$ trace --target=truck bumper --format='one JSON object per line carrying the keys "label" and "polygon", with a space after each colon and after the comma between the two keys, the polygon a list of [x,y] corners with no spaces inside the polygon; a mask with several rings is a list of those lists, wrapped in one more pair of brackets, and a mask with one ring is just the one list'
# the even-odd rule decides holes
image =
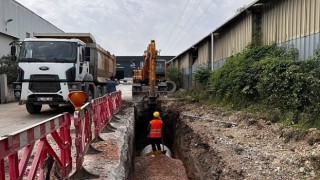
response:
{"label": "truck bumper", "polygon": [[[61,81],[59,90],[56,92],[33,92],[33,91],[29,89],[29,82],[23,82],[22,84],[22,88],[20,91],[21,99],[20,97],[20,102],[25,103],[25,102],[29,102],[35,104],[50,104],[54,105],[59,104],[68,104],[70,103],[68,97],[69,92],[74,91],[81,90],[81,83],[70,83],[62,82]],[[14,93],[18,95],[20,94],[18,93]]]}

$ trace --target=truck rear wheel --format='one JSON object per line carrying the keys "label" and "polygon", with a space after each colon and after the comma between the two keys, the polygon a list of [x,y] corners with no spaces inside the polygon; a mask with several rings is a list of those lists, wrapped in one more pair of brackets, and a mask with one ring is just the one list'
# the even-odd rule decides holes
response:
{"label": "truck rear wheel", "polygon": [[36,114],[40,112],[42,107],[42,105],[36,105],[32,103],[26,103],[26,107],[27,111],[31,114]]}
{"label": "truck rear wheel", "polygon": [[91,102],[92,99],[94,99],[94,93],[95,95],[93,88],[93,87],[88,84],[86,84],[83,90],[87,93],[87,98],[85,102]]}

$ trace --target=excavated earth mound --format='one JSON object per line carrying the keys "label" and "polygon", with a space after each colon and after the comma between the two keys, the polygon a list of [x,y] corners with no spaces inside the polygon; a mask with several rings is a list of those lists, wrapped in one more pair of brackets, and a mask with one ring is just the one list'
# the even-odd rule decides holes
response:
{"label": "excavated earth mound", "polygon": [[189,100],[174,102],[167,104],[168,111],[174,111],[180,115],[176,120],[176,134],[174,148],[174,157],[182,160],[187,170],[188,179],[244,179],[248,180],[265,179],[320,179],[320,134],[318,130],[314,128],[305,131],[260,119],[256,119],[250,114],[238,111],[230,111],[224,110],[218,107],[210,106]]}
{"label": "excavated earth mound", "polygon": [[183,164],[181,160],[171,158],[165,155],[161,154],[160,156],[156,157],[155,157],[151,155],[146,155],[138,157],[135,158],[134,167],[134,176],[133,180],[186,180],[188,179]]}

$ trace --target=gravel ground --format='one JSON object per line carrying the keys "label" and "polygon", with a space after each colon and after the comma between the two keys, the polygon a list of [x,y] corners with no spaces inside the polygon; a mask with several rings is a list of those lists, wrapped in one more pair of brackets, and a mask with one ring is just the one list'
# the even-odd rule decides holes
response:
{"label": "gravel ground", "polygon": [[161,154],[160,156],[156,157],[152,155],[148,154],[148,155],[137,157],[135,158],[134,167],[134,176],[133,180],[184,180],[188,179],[186,173],[185,169],[181,160],[171,158],[165,155]]}
{"label": "gravel ground", "polygon": [[176,145],[179,150],[175,156],[181,158],[187,168],[187,171],[189,179],[244,179],[248,180],[265,179],[290,179],[294,180],[299,179],[320,179],[319,173],[320,165],[320,132],[316,129],[310,129],[304,132],[297,129],[279,124],[274,124],[262,119],[253,119],[251,115],[243,112],[231,112],[223,110],[217,107],[212,107],[190,101],[180,101],[167,106],[173,108],[180,113],[180,115],[177,126],[177,132]]}

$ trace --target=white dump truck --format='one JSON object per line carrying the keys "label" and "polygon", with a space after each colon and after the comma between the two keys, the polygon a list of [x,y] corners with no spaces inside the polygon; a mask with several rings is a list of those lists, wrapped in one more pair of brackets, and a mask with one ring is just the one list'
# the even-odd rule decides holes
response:
{"label": "white dump truck", "polygon": [[89,33],[35,33],[33,38],[26,38],[23,42],[19,43],[19,56],[16,58],[16,51],[17,43],[13,43],[11,50],[12,57],[18,61],[19,73],[17,82],[14,83],[14,93],[17,100],[22,104],[26,104],[27,111],[31,114],[40,113],[43,104],[47,104],[52,108],[56,108],[61,104],[66,104],[70,103],[68,99],[69,92],[76,91],[85,91],[88,95],[88,100],[101,96],[107,93],[107,79],[115,75],[116,70],[116,61],[115,56],[111,54],[96,43],[94,37]]}

